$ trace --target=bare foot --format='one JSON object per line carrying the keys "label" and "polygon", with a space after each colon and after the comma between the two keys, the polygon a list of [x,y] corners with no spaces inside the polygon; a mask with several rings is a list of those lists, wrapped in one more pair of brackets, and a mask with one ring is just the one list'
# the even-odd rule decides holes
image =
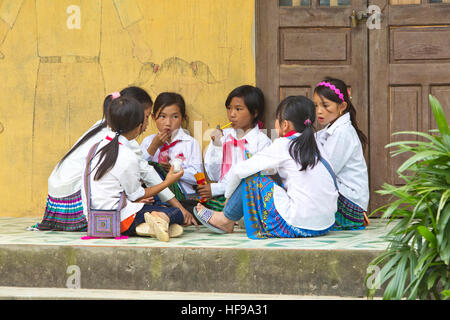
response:
{"label": "bare foot", "polygon": [[[213,213],[211,217],[208,222],[210,224],[217,228],[218,228],[227,232],[228,233],[232,233],[234,228],[235,223],[236,222],[227,218],[226,218],[223,212],[213,211]],[[197,205],[197,210],[199,211],[206,207],[199,203]]]}

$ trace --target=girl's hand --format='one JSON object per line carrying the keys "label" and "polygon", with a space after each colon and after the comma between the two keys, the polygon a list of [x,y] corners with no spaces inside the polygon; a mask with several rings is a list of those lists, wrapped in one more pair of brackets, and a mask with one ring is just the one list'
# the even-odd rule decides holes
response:
{"label": "girl's hand", "polygon": [[166,176],[165,181],[170,185],[174,184],[175,183],[183,176],[184,172],[183,168],[181,167],[179,172],[175,173],[173,172],[174,168],[173,166],[170,166],[170,169]]}
{"label": "girl's hand", "polygon": [[220,128],[216,128],[212,133],[210,137],[213,142],[213,145],[218,146],[222,146],[221,139],[223,136],[223,132]]}
{"label": "girl's hand", "polygon": [[204,185],[197,185],[197,191],[201,198],[205,198],[203,199],[208,200],[212,199],[211,184],[206,184]]}
{"label": "girl's hand", "polygon": [[188,211],[184,208],[183,208],[181,209],[180,209],[184,217],[184,226],[195,225],[198,230],[198,224],[193,215]]}
{"label": "girl's hand", "polygon": [[151,204],[155,202],[155,201],[153,196],[149,196],[151,197],[140,199],[142,200],[136,201],[140,203]]}
{"label": "girl's hand", "polygon": [[157,152],[155,151],[169,141],[170,135],[170,133],[166,131],[162,132],[158,132],[153,139],[148,149],[149,154],[153,155]]}

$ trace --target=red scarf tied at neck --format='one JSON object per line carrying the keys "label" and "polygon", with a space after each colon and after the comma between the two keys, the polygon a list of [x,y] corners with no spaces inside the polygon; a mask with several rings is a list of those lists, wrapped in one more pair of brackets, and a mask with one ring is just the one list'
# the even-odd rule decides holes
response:
{"label": "red scarf tied at neck", "polygon": [[247,140],[246,139],[242,139],[238,140],[233,137],[232,137],[230,133],[227,138],[229,140],[225,142],[222,149],[223,155],[220,180],[225,176],[230,169],[232,165],[232,146],[241,148],[242,153],[242,157],[244,161],[245,159],[245,146],[243,145],[247,144]]}
{"label": "red scarf tied at neck", "polygon": [[177,140],[169,144],[166,143],[161,147],[160,152],[158,156],[158,163],[165,162],[163,163],[168,162],[169,154],[169,149],[182,140]]}

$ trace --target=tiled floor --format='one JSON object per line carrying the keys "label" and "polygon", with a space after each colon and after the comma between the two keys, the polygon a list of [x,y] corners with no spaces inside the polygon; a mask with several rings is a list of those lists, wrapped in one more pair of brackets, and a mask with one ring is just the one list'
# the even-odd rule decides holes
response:
{"label": "tiled floor", "polygon": [[198,231],[192,226],[185,228],[184,234],[179,238],[173,238],[167,243],[158,241],[157,239],[144,237],[131,237],[125,240],[103,239],[82,240],[81,237],[86,233],[72,232],[34,231],[26,231],[27,227],[41,221],[37,218],[14,218],[0,217],[0,245],[9,244],[54,245],[93,246],[115,246],[146,247],[197,247],[220,248],[253,248],[276,249],[315,249],[328,250],[332,249],[345,250],[383,250],[388,246],[383,237],[393,225],[379,219],[372,219],[371,224],[366,230],[346,231],[333,231],[322,237],[294,239],[274,239],[254,240],[248,239],[244,229],[237,229],[231,234],[213,234],[206,228],[202,226]]}

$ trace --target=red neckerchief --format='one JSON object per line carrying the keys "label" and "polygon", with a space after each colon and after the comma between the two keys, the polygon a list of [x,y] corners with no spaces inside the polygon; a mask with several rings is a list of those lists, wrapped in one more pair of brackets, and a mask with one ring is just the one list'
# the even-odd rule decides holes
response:
{"label": "red neckerchief", "polygon": [[221,168],[221,173],[220,180],[224,179],[223,178],[227,173],[230,169],[232,165],[232,151],[230,147],[231,143],[234,147],[238,147],[241,149],[242,153],[242,157],[245,161],[245,147],[244,145],[248,143],[246,139],[242,139],[238,140],[233,137],[232,137],[230,133],[226,140],[229,140],[225,142],[222,148],[223,158]]}
{"label": "red neckerchief", "polygon": [[284,137],[288,137],[293,135],[297,133],[297,131],[293,130],[290,131],[283,136]]}
{"label": "red neckerchief", "polygon": [[182,140],[177,140],[169,144],[166,143],[161,147],[160,152],[158,156],[158,163],[164,163],[168,161],[169,153],[169,149]]}
{"label": "red neckerchief", "polygon": [[162,147],[160,151],[161,152],[165,151],[169,149],[175,145],[182,140],[177,140],[175,141],[170,144],[165,143]]}
{"label": "red neckerchief", "polygon": [[[106,140],[111,141],[113,140],[111,137],[107,136],[106,135]],[[119,142],[119,144],[123,144],[121,143]]]}

